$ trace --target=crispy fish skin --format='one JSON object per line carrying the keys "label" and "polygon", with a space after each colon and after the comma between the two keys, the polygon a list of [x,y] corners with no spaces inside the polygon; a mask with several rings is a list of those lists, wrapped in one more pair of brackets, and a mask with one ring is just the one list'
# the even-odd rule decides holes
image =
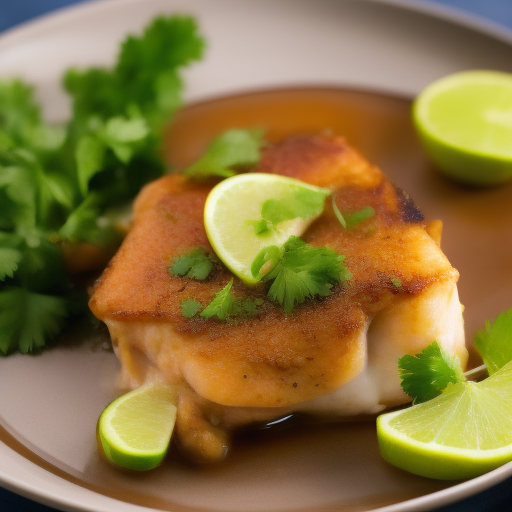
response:
{"label": "crispy fish skin", "polygon": [[[346,256],[345,263],[354,276],[346,285],[334,287],[330,297],[305,301],[289,316],[267,299],[264,285],[249,288],[236,278],[233,289],[236,296],[265,299],[262,313],[257,317],[225,322],[197,317],[188,320],[181,315],[180,302],[193,297],[205,305],[233,276],[219,263],[205,282],[174,276],[167,272],[173,259],[199,246],[213,255],[203,224],[203,206],[213,183],[197,183],[178,175],[169,175],[144,187],[135,203],[133,226],[120,249],[95,286],[89,305],[94,314],[108,325],[127,380],[133,387],[148,379],[162,379],[183,389],[183,395],[196,402],[196,419],[202,415],[225,427],[276,416],[290,410],[314,410],[316,401],[327,410],[337,407],[338,414],[374,413],[381,408],[408,400],[400,389],[396,361],[401,354],[415,354],[438,337],[445,348],[464,363],[467,357],[464,341],[461,310],[456,289],[458,274],[429,234],[425,220],[408,195],[393,185],[378,167],[370,164],[340,137],[307,136],[288,139],[267,149],[255,171],[280,174],[333,190],[334,199],[342,213],[372,206],[376,216],[355,229],[343,230],[328,200],[323,214],[311,226],[302,238],[313,246],[327,246]],[[350,381],[373,387],[374,398],[344,407],[343,390]],[[178,422],[178,434],[187,440],[192,415]],[[207,458],[214,459],[222,450],[215,448]]]}

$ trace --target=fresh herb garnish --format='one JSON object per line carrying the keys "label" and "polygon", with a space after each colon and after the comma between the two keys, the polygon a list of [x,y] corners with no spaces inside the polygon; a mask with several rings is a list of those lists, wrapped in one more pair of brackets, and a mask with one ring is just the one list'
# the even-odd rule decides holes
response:
{"label": "fresh herb garnish", "polygon": [[497,371],[510,361],[512,360],[512,308],[500,314],[492,324],[488,319],[485,323],[485,327],[476,333],[475,338],[475,345],[483,359],[490,376]]}
{"label": "fresh herb garnish", "polygon": [[186,318],[191,318],[195,316],[202,308],[202,304],[198,300],[194,299],[186,299],[181,302],[181,314]]}
{"label": "fresh herb garnish", "polygon": [[438,344],[437,342],[433,342],[415,356],[409,355],[405,355],[398,359],[398,363],[400,376],[402,380],[401,385],[405,393],[412,398],[414,404],[425,402],[438,396],[451,383],[465,382],[466,380],[458,358],[449,356]]}
{"label": "fresh herb garnish", "polygon": [[359,210],[352,212],[342,214],[337,205],[335,201],[334,194],[332,197],[332,207],[336,217],[342,226],[347,230],[353,229],[358,225],[367,220],[375,215],[375,210],[371,206],[367,206]]}
{"label": "fresh herb garnish", "polygon": [[[284,245],[282,251],[275,246],[268,247],[262,250],[255,259],[251,269],[254,276],[262,275],[262,269],[269,265],[268,271],[262,276],[264,281],[273,281],[267,294],[270,298],[282,305],[287,314],[292,313],[295,304],[304,302],[308,298],[329,295],[334,284],[346,281],[351,278],[351,274],[344,266],[344,256],[326,247],[317,248],[307,244],[299,238],[292,236]],[[279,252],[280,258],[276,259]]]}
{"label": "fresh herb garnish", "polygon": [[237,298],[232,294],[231,290],[234,280],[232,278],[223,289],[217,293],[215,297],[201,313],[200,316],[204,318],[209,318],[216,316],[219,320],[223,321],[234,314],[236,310]]}
{"label": "fresh herb garnish", "polygon": [[197,248],[178,258],[170,268],[169,271],[172,275],[181,276],[181,277],[186,276],[192,279],[201,280],[205,280],[210,273],[213,267],[213,263],[202,249]]}
{"label": "fresh herb garnish", "polygon": [[244,168],[254,166],[259,162],[261,149],[264,145],[263,130],[259,129],[232,129],[225,132],[215,139],[208,147],[204,155],[198,160],[183,171],[187,177],[197,179],[204,179],[213,177],[226,178],[235,175],[238,168]]}
{"label": "fresh herb garnish", "polygon": [[323,211],[325,199],[331,192],[326,189],[312,189],[296,186],[298,187],[290,187],[290,193],[285,197],[277,199],[272,198],[265,201],[262,206],[261,211],[261,219],[252,222],[256,234],[260,235],[276,229],[279,224],[285,221],[299,218],[304,219],[309,219],[319,215]]}
{"label": "fresh herb garnish", "polygon": [[401,279],[395,276],[391,276],[391,282],[394,287],[398,289],[399,289],[402,287],[402,283],[403,284]]}
{"label": "fresh herb garnish", "polygon": [[[232,317],[250,317],[259,314],[259,306],[263,304],[263,299],[255,299],[247,298],[239,299],[230,291],[235,280],[232,278],[224,288],[218,292],[213,299],[200,314],[201,317],[208,318],[216,317],[219,321],[224,321]],[[182,301],[181,306],[182,315],[189,319],[194,316],[202,307],[200,302],[194,299]]]}
{"label": "fresh herb garnish", "polygon": [[65,272],[61,247],[56,243],[71,244],[85,242],[109,249],[117,246],[122,237],[108,215],[108,209],[130,201],[145,183],[161,175],[165,167],[160,155],[163,128],[181,102],[182,84],[178,73],[181,68],[202,55],[204,43],[192,18],[180,16],[161,16],[148,26],[141,37],[129,37],[123,44],[116,64],[110,69],[69,70],[64,77],[64,84],[72,99],[73,115],[67,126],[50,126],[43,121],[31,87],[18,80],[0,81],[0,355],[17,351],[38,352],[61,330],[66,318],[82,306],[82,298]]}

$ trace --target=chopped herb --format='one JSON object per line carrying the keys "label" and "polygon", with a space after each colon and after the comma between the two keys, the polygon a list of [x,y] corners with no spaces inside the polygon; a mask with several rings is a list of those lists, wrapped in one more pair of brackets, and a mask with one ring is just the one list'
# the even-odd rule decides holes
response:
{"label": "chopped herb", "polygon": [[375,215],[375,210],[370,206],[366,206],[360,210],[345,215],[346,225],[347,223],[347,229],[351,229],[355,227],[361,223]]}
{"label": "chopped herb", "polygon": [[231,291],[234,279],[231,279],[227,285],[222,290],[217,293],[215,297],[201,313],[200,316],[204,318],[210,318],[215,316],[219,320],[224,321],[231,317],[250,317],[259,314],[259,306],[263,305],[263,300],[258,298],[254,299],[247,298],[243,299],[237,299]]}
{"label": "chopped herb", "polygon": [[[334,284],[345,281],[351,278],[351,273],[345,268],[344,261],[345,257],[326,247],[319,248],[310,246],[299,238],[293,236],[284,244],[282,252],[275,246],[271,246],[257,256],[251,268],[253,275],[261,274],[264,266],[270,261],[274,267],[263,275],[263,279],[272,283],[268,292],[269,297],[283,306],[286,313],[292,313],[295,303],[302,303],[308,298],[316,296],[325,296],[329,295]],[[276,248],[281,255],[280,259],[275,263]]]}
{"label": "chopped herb", "polygon": [[195,316],[202,308],[202,304],[198,300],[194,299],[188,299],[181,302],[181,314],[186,318],[191,318]]}
{"label": "chopped herb", "polygon": [[333,194],[332,201],[332,205],[335,215],[343,227],[348,230],[352,229],[366,220],[367,220],[375,215],[375,210],[371,206],[367,206],[358,211],[347,213],[343,215],[337,206]]}
{"label": "chopped herb", "polygon": [[510,361],[512,360],[512,308],[502,313],[501,313],[493,323],[487,320],[483,329],[476,333],[475,338],[475,344],[487,367],[490,376],[497,371]]}
{"label": "chopped herb", "polygon": [[398,289],[402,287],[402,280],[395,276],[392,276],[391,279],[391,283],[392,283],[394,287]]}
{"label": "chopped herb", "polygon": [[205,280],[210,273],[213,267],[213,263],[208,257],[202,249],[196,248],[184,256],[177,258],[173,265],[170,267],[169,272],[173,275],[182,277],[186,276],[192,279],[201,280]]}
{"label": "chopped herb", "polygon": [[402,380],[401,385],[406,394],[410,396],[415,404],[424,402],[436,397],[451,383],[455,384],[461,382],[465,382],[465,378],[458,358],[447,355],[437,342],[433,342],[419,353],[415,356],[409,355],[404,355],[398,360],[399,372]]}
{"label": "chopped herb", "polygon": [[232,294],[231,290],[234,280],[232,278],[227,285],[222,290],[217,293],[215,297],[202,312],[200,316],[204,318],[209,318],[216,316],[219,320],[223,321],[234,314],[236,310],[237,298]]}
{"label": "chopped herb", "polygon": [[335,214],[340,223],[343,227],[343,228],[347,229],[347,225],[344,217],[337,206],[337,205],[335,201],[334,193],[332,196],[332,207]]}
{"label": "chopped herb", "polygon": [[205,154],[201,158],[184,170],[184,174],[190,178],[199,179],[204,179],[212,177],[226,178],[235,175],[238,168],[242,167],[244,168],[254,166],[259,162],[261,149],[264,145],[263,130],[257,129],[233,129],[225,132],[215,139],[208,147]]}
{"label": "chopped herb", "polygon": [[259,235],[276,229],[277,225],[285,221],[298,218],[305,219],[309,219],[320,215],[323,211],[325,199],[331,192],[329,190],[319,188],[313,189],[298,186],[290,187],[289,195],[277,199],[273,198],[267,200],[263,203],[261,211],[262,220],[254,221],[255,232]]}

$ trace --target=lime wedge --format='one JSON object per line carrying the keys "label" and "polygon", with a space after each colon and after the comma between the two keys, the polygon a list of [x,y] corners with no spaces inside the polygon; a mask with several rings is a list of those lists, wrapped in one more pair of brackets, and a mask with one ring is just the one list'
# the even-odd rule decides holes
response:
{"label": "lime wedge", "polygon": [[455,180],[475,185],[490,185],[506,181],[512,177],[512,74],[490,71],[468,71],[450,75],[431,84],[420,94],[413,105],[413,120],[422,142],[433,163],[442,171]]}
{"label": "lime wedge", "polygon": [[438,397],[410,408],[381,415],[377,420],[377,432],[380,449],[384,458],[393,465],[422,476],[443,480],[472,478],[496,468],[512,459],[512,361],[490,377],[478,383],[472,382],[452,384]]}
{"label": "lime wedge", "polygon": [[325,198],[330,194],[329,190],[321,188],[284,176],[261,173],[247,173],[228,178],[214,187],[207,198],[204,211],[204,224],[210,242],[217,255],[230,270],[247,284],[254,284],[260,279],[251,273],[252,263],[261,250],[270,246],[282,246],[292,235],[301,236],[307,228],[323,211]]}
{"label": "lime wedge", "polygon": [[165,457],[170,441],[176,418],[176,395],[172,387],[166,386],[143,386],[118,398],[107,407],[100,416],[98,423],[98,433],[102,448],[108,460],[114,464],[121,467],[134,470],[149,470],[159,465]]}

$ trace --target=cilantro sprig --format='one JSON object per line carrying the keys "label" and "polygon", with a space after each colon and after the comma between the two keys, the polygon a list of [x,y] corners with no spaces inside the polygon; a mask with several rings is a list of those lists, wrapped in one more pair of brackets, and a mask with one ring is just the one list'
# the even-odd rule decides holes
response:
{"label": "cilantro sprig", "polygon": [[268,291],[268,296],[282,306],[287,314],[292,313],[295,305],[315,296],[325,297],[331,293],[333,285],[346,281],[351,278],[351,274],[344,264],[345,257],[333,250],[326,247],[312,247],[299,238],[292,236],[281,249],[276,246],[271,246],[264,249],[257,255],[250,270],[255,277],[261,276],[264,280],[272,283]]}
{"label": "cilantro sprig", "polygon": [[183,16],[161,16],[153,21],[140,37],[129,36],[122,45],[117,61],[111,69],[68,70],[62,82],[71,97],[73,114],[66,126],[53,126],[44,122],[32,87],[18,80],[0,81],[0,355],[18,351],[32,353],[38,352],[57,335],[70,317],[86,304],[84,290],[80,293],[65,272],[60,244],[89,243],[111,249],[119,244],[121,236],[109,215],[109,208],[131,200],[145,183],[161,175],[165,169],[160,154],[163,127],[181,103],[183,86],[179,72],[185,66],[201,57],[205,44],[192,18]]}
{"label": "cilantro sprig", "polygon": [[451,383],[465,382],[465,378],[458,358],[449,356],[439,345],[437,342],[433,342],[415,356],[409,355],[402,356],[398,361],[399,372],[401,379],[401,385],[404,392],[412,398],[414,404],[421,403],[432,399],[439,395]]}
{"label": "cilantro sprig", "polygon": [[198,160],[183,171],[186,176],[193,179],[205,179],[214,177],[221,178],[226,178],[235,175],[239,169],[254,166],[259,162],[262,148],[265,144],[263,136],[265,131],[258,129],[232,129],[223,133],[214,140],[208,147],[204,155]]}

